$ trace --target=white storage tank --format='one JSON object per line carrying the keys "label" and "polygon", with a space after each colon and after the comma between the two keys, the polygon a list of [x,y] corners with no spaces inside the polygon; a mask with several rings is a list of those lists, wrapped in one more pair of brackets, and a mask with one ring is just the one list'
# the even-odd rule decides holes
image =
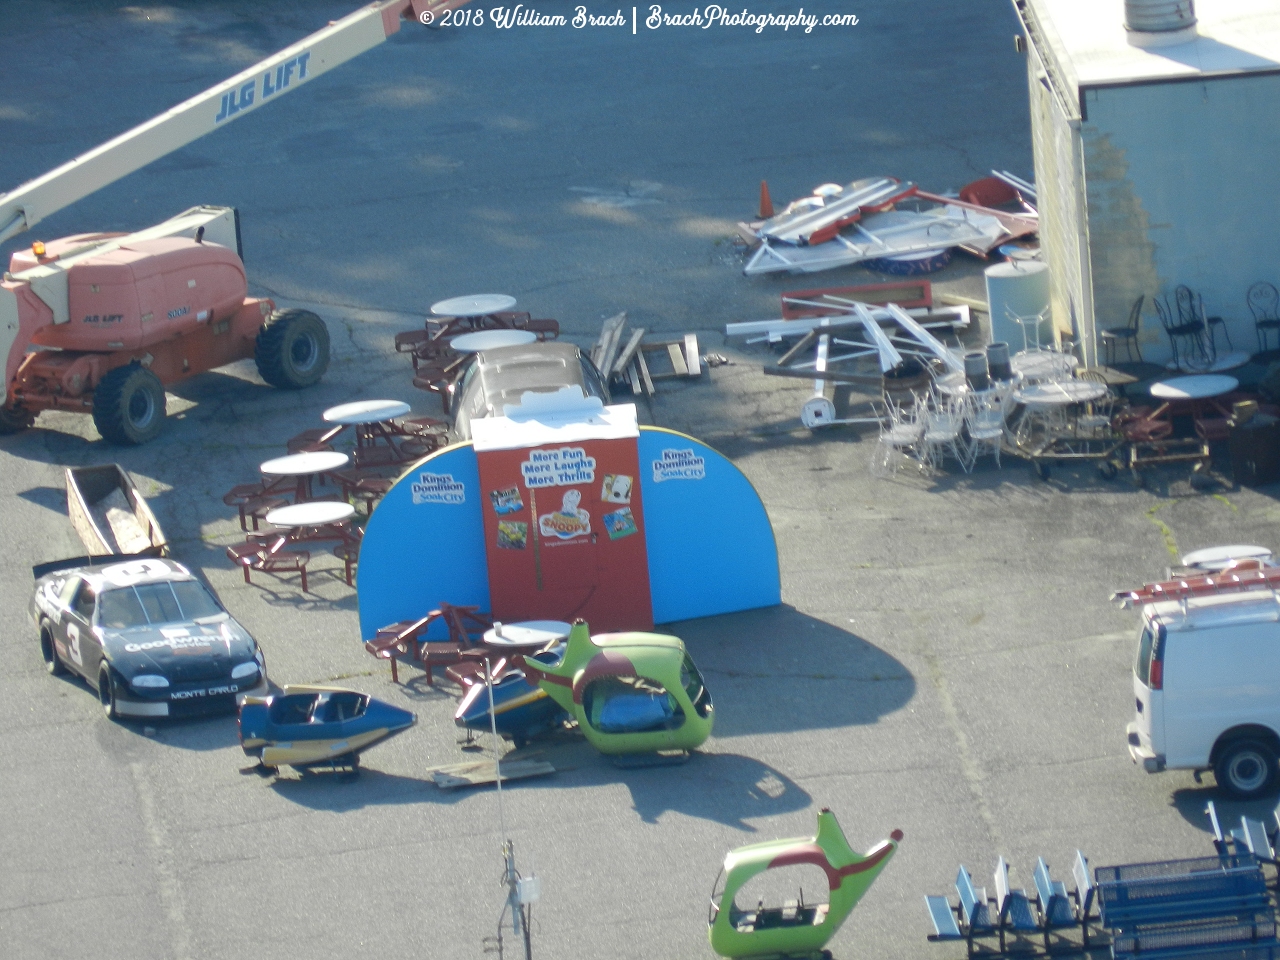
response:
{"label": "white storage tank", "polygon": [[[1024,329],[1012,317],[1032,318],[1038,315],[1043,318],[1039,326],[1039,342],[1041,346],[1050,346],[1054,342],[1052,321],[1048,313],[1050,298],[1049,268],[1045,262],[1030,260],[1014,261],[992,265],[984,270],[987,298],[990,310],[991,342],[1007,342],[1012,354],[1024,349]],[[1025,346],[1034,348],[1036,335],[1033,324],[1027,323]]]}

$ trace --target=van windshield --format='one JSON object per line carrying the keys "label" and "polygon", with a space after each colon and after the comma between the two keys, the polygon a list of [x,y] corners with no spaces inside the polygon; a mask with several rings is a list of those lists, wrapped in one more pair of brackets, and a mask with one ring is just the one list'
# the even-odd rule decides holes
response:
{"label": "van windshield", "polygon": [[1155,636],[1155,629],[1149,624],[1144,626],[1141,632],[1135,670],[1137,678],[1146,686],[1149,682],[1149,676],[1151,657]]}

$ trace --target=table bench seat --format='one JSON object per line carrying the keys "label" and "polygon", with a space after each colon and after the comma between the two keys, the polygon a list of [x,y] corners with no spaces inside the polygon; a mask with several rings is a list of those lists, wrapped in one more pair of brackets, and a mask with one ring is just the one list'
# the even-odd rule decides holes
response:
{"label": "table bench seat", "polygon": [[1181,957],[1253,946],[1274,950],[1280,948],[1274,917],[1259,921],[1224,924],[1183,924],[1134,933],[1118,934],[1113,938],[1112,953],[1115,960],[1138,957],[1151,959]]}

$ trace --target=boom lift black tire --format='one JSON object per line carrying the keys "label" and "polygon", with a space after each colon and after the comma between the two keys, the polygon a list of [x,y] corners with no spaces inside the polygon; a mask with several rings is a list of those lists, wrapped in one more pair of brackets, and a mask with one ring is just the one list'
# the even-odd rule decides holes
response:
{"label": "boom lift black tire", "polygon": [[7,404],[0,407],[0,435],[4,435],[16,433],[26,429],[34,423],[35,415],[21,406]]}
{"label": "boom lift black tire", "polygon": [[260,375],[269,384],[278,388],[295,389],[309,386],[319,381],[329,365],[330,341],[326,325],[320,317],[309,311],[298,309],[276,310],[260,328],[256,339],[255,358]]}
{"label": "boom lift black tire", "polygon": [[166,416],[166,400],[163,385],[156,375],[136,362],[111,370],[100,382],[94,392],[92,413],[96,427],[103,438],[113,443],[125,445],[139,445],[154,439],[163,430]]}

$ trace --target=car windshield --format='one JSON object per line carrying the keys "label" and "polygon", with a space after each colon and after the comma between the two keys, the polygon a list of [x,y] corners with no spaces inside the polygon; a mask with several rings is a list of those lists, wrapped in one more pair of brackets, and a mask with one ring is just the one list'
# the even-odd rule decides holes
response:
{"label": "car windshield", "polygon": [[222,614],[223,610],[199,581],[186,581],[153,583],[105,591],[98,599],[98,620],[103,627],[119,629],[177,622],[185,622]]}

